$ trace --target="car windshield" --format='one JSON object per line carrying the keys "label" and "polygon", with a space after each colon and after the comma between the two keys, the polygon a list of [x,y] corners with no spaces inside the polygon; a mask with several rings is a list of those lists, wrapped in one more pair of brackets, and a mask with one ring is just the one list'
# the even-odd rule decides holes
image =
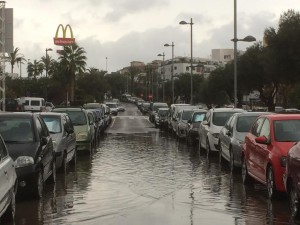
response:
{"label": "car windshield", "polygon": [[62,131],[60,120],[60,118],[56,116],[51,116],[41,115],[42,118],[47,126],[48,129],[50,133],[61,133]]}
{"label": "car windshield", "polygon": [[274,130],[275,140],[278,142],[296,142],[300,141],[300,120],[281,120],[277,121],[274,121]]}
{"label": "car windshield", "polygon": [[194,114],[193,121],[194,122],[202,122],[206,114],[206,112],[202,112],[204,113],[198,113]]}
{"label": "car windshield", "polygon": [[192,111],[183,111],[182,116],[182,120],[185,120],[186,121],[191,119],[194,112]]}
{"label": "car windshield", "polygon": [[253,123],[256,119],[259,116],[257,115],[253,116],[240,116],[237,121],[236,128],[237,132],[248,132]]}
{"label": "car windshield", "polygon": [[5,142],[33,142],[34,138],[34,133],[32,127],[32,123],[30,118],[0,118],[0,132]]}
{"label": "car windshield", "polygon": [[226,122],[229,118],[229,117],[235,113],[237,112],[214,112],[213,115],[212,121],[214,125],[219,126],[224,126]]}
{"label": "car windshield", "polygon": [[167,116],[169,111],[170,110],[159,110],[158,113],[158,115],[163,116]]}
{"label": "car windshield", "polygon": [[117,104],[113,103],[110,104],[110,103],[105,104],[110,108],[117,108]]}

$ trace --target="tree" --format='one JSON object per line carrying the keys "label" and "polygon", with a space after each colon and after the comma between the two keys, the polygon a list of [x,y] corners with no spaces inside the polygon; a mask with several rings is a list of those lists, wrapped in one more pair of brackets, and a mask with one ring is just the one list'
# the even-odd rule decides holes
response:
{"label": "tree", "polygon": [[11,73],[13,73],[14,69],[14,67],[15,63],[23,61],[26,61],[23,55],[19,53],[19,49],[20,50],[17,46],[17,48],[15,48],[13,52],[9,54],[9,59],[11,66]]}
{"label": "tree", "polygon": [[27,67],[28,77],[33,77],[35,80],[37,76],[41,75],[44,69],[44,64],[40,61],[34,60],[34,62],[33,63],[29,62]]}
{"label": "tree", "polygon": [[74,96],[75,84],[76,74],[79,74],[84,72],[85,71],[86,61],[85,50],[81,47],[79,47],[76,43],[71,46],[66,46],[64,47],[64,51],[61,52],[59,58],[61,66],[61,68],[67,78],[68,82],[68,88],[67,86],[68,91],[70,94],[70,100],[74,102]]}

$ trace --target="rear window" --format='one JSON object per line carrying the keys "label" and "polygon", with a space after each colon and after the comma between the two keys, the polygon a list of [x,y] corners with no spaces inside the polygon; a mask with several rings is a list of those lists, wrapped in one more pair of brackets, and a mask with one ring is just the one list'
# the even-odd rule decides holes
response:
{"label": "rear window", "polygon": [[62,131],[60,120],[60,118],[56,116],[49,116],[41,115],[41,116],[45,123],[50,133],[61,133]]}
{"label": "rear window", "polygon": [[258,115],[256,116],[243,116],[239,117],[237,121],[236,128],[237,132],[248,132],[250,129],[252,125],[258,116]]}
{"label": "rear window", "polygon": [[34,106],[40,106],[40,101],[38,100],[31,100],[31,105]]}
{"label": "rear window", "polygon": [[226,122],[229,118],[229,117],[235,113],[237,112],[214,112],[213,114],[212,123],[217,126],[224,126]]}
{"label": "rear window", "polygon": [[72,122],[73,126],[85,125],[87,124],[87,120],[84,112],[82,111],[71,111],[65,110],[67,111],[57,110],[57,112],[64,112],[68,114]]}
{"label": "rear window", "polygon": [[278,121],[274,121],[274,128],[275,140],[279,142],[296,142],[300,141],[300,120],[282,120]]}
{"label": "rear window", "polygon": [[193,121],[194,122],[202,122],[203,121],[206,114],[206,112],[202,112],[204,113],[200,113],[194,114]]}

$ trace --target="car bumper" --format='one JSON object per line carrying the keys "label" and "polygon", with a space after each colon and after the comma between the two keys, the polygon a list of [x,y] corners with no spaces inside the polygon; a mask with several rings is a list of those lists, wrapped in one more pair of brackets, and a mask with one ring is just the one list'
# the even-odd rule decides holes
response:
{"label": "car bumper", "polygon": [[18,187],[20,188],[19,190],[30,188],[36,186],[36,180],[38,172],[38,168],[40,168],[35,164],[33,165],[28,166],[17,168],[16,167],[16,171],[18,179]]}

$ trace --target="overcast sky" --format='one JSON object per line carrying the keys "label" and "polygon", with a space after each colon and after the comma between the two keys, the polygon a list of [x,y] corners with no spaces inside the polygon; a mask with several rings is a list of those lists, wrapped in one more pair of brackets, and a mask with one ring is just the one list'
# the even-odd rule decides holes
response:
{"label": "overcast sky", "polygon": [[[87,53],[87,68],[94,67],[102,70],[106,70],[106,56],[108,72],[116,71],[129,65],[131,61],[142,61],[146,63],[159,59],[158,54],[165,52],[166,59],[171,59],[171,48],[163,45],[174,41],[174,56],[190,56],[190,25],[178,25],[181,20],[189,21],[193,17],[193,56],[198,57],[210,57],[211,49],[226,48],[233,48],[233,43],[230,41],[233,37],[234,0],[123,0],[8,0],[5,8],[14,8],[14,47],[20,48],[20,53],[24,54],[26,59],[35,60],[45,56],[45,48],[51,48],[55,50],[48,54],[57,59],[57,50],[63,47],[53,45],[53,38],[59,24],[70,24],[77,42]],[[271,27],[277,28],[280,15],[290,9],[300,11],[300,0],[237,0],[237,35],[239,39],[249,35],[256,37],[257,41],[262,41],[263,33],[266,28]],[[238,50],[245,50],[251,43],[238,42]]]}

